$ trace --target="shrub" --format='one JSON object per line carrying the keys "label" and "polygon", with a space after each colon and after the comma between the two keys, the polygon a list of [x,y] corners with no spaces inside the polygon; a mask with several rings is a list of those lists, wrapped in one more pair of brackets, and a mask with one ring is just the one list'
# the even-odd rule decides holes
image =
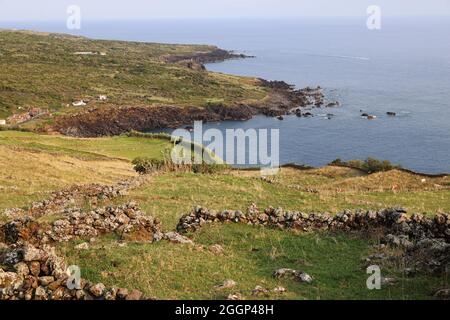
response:
{"label": "shrub", "polygon": [[369,158],[364,162],[363,167],[366,172],[371,173],[386,171],[390,171],[391,170],[400,168],[400,166],[392,164],[390,161],[386,160],[380,160],[372,158]]}
{"label": "shrub", "polygon": [[229,168],[229,166],[225,164],[209,164],[203,163],[201,164],[196,164],[192,165],[192,171],[193,173],[206,174],[216,174],[222,172],[227,169]]}
{"label": "shrub", "polygon": [[153,158],[138,157],[131,162],[134,166],[134,170],[139,173],[141,174],[145,174],[162,170],[165,166],[166,164],[165,160],[151,159]]}
{"label": "shrub", "polygon": [[330,165],[339,166],[343,166],[345,165],[345,161],[344,163],[340,158],[338,158],[334,160],[330,163]]}
{"label": "shrub", "polygon": [[215,174],[223,171],[229,168],[229,166],[225,164],[209,164],[205,163],[199,164],[183,164],[179,165],[172,162],[167,156],[163,160],[143,157],[138,157],[132,161],[135,171],[141,174],[146,174],[154,172],[162,171],[171,172],[192,172],[198,174]]}
{"label": "shrub", "polygon": [[341,166],[360,169],[370,174],[372,173],[388,171],[401,168],[401,166],[393,164],[387,160],[380,160],[370,157],[364,161],[360,160],[350,160],[346,162],[341,160],[342,159],[337,159],[331,162],[330,165]]}

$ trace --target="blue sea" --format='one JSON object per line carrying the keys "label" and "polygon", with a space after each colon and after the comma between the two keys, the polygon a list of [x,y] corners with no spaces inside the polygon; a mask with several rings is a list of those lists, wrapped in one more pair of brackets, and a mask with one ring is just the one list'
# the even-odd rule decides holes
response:
{"label": "blue sea", "polygon": [[[260,116],[245,122],[224,122],[207,125],[224,130],[228,128],[280,128],[280,144],[281,162],[322,166],[337,158],[345,160],[372,157],[389,160],[411,170],[429,173],[450,172],[450,19],[433,17],[387,18],[382,20],[382,30],[367,30],[365,17],[358,18],[336,18],[273,20],[164,20],[122,22],[83,22],[81,30],[72,33],[98,38],[173,43],[213,44],[223,48],[255,56],[251,59],[235,60],[206,65],[209,70],[240,75],[255,76],[273,80],[283,80],[299,88],[319,85],[324,88],[327,99],[341,101],[341,107],[330,109],[315,109],[313,118],[286,117],[284,121]],[[64,22],[56,23],[0,23],[0,27],[19,28],[47,31],[68,32]],[[377,119],[371,121],[361,118],[361,111],[376,115]],[[387,117],[387,111],[397,112],[397,117]],[[326,113],[333,113],[334,117],[327,119]]]}

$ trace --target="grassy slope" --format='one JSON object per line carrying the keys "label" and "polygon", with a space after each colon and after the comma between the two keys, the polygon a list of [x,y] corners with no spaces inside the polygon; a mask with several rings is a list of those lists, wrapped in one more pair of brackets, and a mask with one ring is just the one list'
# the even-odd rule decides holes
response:
{"label": "grassy slope", "polygon": [[[422,277],[406,278],[395,268],[382,268],[383,276],[395,277],[398,281],[394,286],[383,287],[380,291],[370,291],[365,287],[367,276],[361,260],[374,251],[371,247],[374,242],[343,234],[295,234],[290,232],[266,229],[242,225],[207,226],[196,234],[192,235],[195,242],[205,246],[205,250],[200,251],[187,245],[175,245],[164,242],[153,244],[129,244],[125,247],[118,247],[117,243],[110,238],[103,239],[94,244],[89,251],[78,251],[73,249],[74,244],[66,244],[60,249],[68,258],[71,263],[79,265],[83,276],[95,281],[135,288],[143,291],[146,295],[164,299],[225,299],[228,294],[239,292],[247,299],[254,299],[250,292],[258,285],[270,289],[281,285],[289,291],[283,295],[271,294],[268,298],[279,299],[429,299],[434,289],[444,285],[446,280],[441,277]],[[277,280],[271,277],[272,272],[283,266],[305,271],[314,276],[315,280],[312,284],[305,284],[286,279]],[[238,283],[235,288],[221,291],[213,287],[221,283],[226,279],[232,279]],[[223,254],[216,255],[208,251],[207,246],[219,243],[225,250]]]}
{"label": "grassy slope", "polygon": [[[212,244],[221,244],[225,249],[224,255],[214,255],[207,250],[201,251],[182,245],[175,245],[164,242],[153,244],[130,244],[121,248],[112,235],[98,240],[89,251],[77,251],[72,248],[80,241],[63,244],[60,248],[66,255],[69,262],[80,265],[84,278],[139,289],[151,297],[175,299],[224,298],[231,292],[241,292],[246,298],[251,298],[250,292],[257,284],[271,289],[280,284],[288,289],[287,295],[270,297],[288,299],[429,298],[433,289],[444,285],[447,280],[440,277],[425,277],[405,278],[393,266],[382,269],[384,274],[399,279],[397,284],[379,291],[370,291],[365,288],[366,275],[360,260],[371,252],[374,241],[343,234],[303,234],[236,225],[208,226],[192,236],[196,243],[207,247]],[[438,210],[450,211],[448,178],[429,179],[424,183],[416,176],[395,171],[367,176],[357,171],[345,168],[328,167],[304,171],[283,169],[272,184],[260,180],[257,172],[230,172],[214,176],[170,173],[158,176],[126,197],[115,201],[137,200],[147,213],[161,218],[165,230],[174,230],[180,215],[198,204],[217,209],[244,209],[253,201],[261,207],[271,205],[307,211],[336,210],[355,207],[374,208],[401,205],[409,208],[411,212],[422,211],[432,213]],[[50,191],[75,183],[101,182],[109,183],[134,175],[129,161],[137,154],[159,155],[168,143],[157,140],[121,137],[94,139],[79,139],[14,132],[0,132],[0,183],[1,189],[0,208],[22,206],[36,199],[42,199]],[[287,280],[274,280],[270,274],[281,266],[305,270],[316,278],[314,284],[306,285]],[[213,286],[229,278],[239,282],[235,290],[217,291]],[[315,189],[318,193],[305,192],[304,188]],[[399,191],[392,191],[393,183]]]}
{"label": "grassy slope", "polygon": [[[231,209],[239,209],[244,210],[253,202],[257,203],[259,207],[278,206],[292,210],[301,210],[305,212],[322,211],[336,212],[345,209],[362,208],[373,209],[402,206],[408,208],[410,212],[420,212],[432,214],[438,211],[448,212],[450,208],[450,199],[449,177],[429,179],[423,184],[420,177],[405,173],[395,171],[376,174],[368,176],[352,169],[336,167],[325,168],[303,171],[291,169],[282,169],[280,175],[275,179],[276,183],[269,183],[259,179],[259,172],[233,172],[226,175],[210,176],[185,173],[181,174],[173,173],[155,177],[149,185],[132,192],[129,197],[138,200],[148,213],[158,217],[167,225],[174,226],[178,220],[180,213],[187,212],[199,204],[216,210]],[[398,179],[396,184],[401,186],[402,190],[392,191],[393,178]],[[318,192],[307,192],[302,189],[298,190],[297,186],[314,190]],[[376,180],[371,188],[366,187],[371,180]]]}
{"label": "grassy slope", "polygon": [[[211,51],[215,47],[207,46],[152,44],[132,42],[96,40],[64,35],[29,32],[0,31],[0,67],[2,71],[0,77],[0,119],[18,111],[18,107],[26,108],[36,106],[58,110],[63,113],[76,112],[78,108],[67,108],[66,105],[77,99],[95,99],[101,94],[109,95],[109,105],[134,105],[169,104],[202,106],[211,101],[229,103],[245,100],[263,98],[266,94],[265,90],[255,85],[255,79],[191,70],[185,67],[163,63],[163,57],[167,55],[188,54]],[[106,56],[97,55],[81,56],[72,54],[81,51],[94,51],[105,52]],[[88,105],[102,105],[94,101]]]}
{"label": "grassy slope", "polygon": [[63,154],[87,159],[110,158],[121,159],[131,161],[137,157],[142,156],[154,158],[158,158],[162,157],[162,151],[172,146],[168,140],[151,139],[147,139],[136,137],[131,137],[119,136],[93,139],[87,138],[74,138],[57,135],[56,136],[48,135],[40,135],[26,132],[8,131],[0,131],[0,146],[12,146],[32,151],[44,151],[50,153]]}
{"label": "grassy slope", "polygon": [[5,131],[0,133],[0,209],[27,205],[32,201],[46,198],[50,192],[75,184],[101,183],[110,184],[137,175],[132,169],[130,161],[138,155],[144,154],[153,157],[160,157],[164,149],[170,146],[169,141],[161,140],[121,137],[94,139],[77,139],[58,136],[42,136],[31,133]]}

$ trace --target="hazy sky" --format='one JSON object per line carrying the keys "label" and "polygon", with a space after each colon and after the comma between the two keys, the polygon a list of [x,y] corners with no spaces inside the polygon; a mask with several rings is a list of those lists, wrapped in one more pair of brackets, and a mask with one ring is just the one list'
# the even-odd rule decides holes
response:
{"label": "hazy sky", "polygon": [[450,15],[450,0],[119,0],[0,0],[0,21],[8,21],[57,20],[66,20],[66,10],[69,5],[79,5],[82,10],[82,18],[86,20],[117,19],[145,19],[171,17],[178,18],[188,18],[209,17],[214,18],[237,17],[290,17],[313,16],[359,16],[366,15],[366,8],[370,5],[375,4],[381,7],[383,15],[389,16],[394,15]]}

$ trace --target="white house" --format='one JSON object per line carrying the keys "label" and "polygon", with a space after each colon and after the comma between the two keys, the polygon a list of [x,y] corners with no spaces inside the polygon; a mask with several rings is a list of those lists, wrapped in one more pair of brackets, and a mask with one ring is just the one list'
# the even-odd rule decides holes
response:
{"label": "white house", "polygon": [[71,104],[76,107],[84,106],[88,105],[82,100],[74,102]]}
{"label": "white house", "polygon": [[94,55],[97,53],[93,52],[75,52],[72,54],[77,55]]}
{"label": "white house", "polygon": [[2,119],[0,119],[0,125],[2,126],[6,125],[6,120]]}

